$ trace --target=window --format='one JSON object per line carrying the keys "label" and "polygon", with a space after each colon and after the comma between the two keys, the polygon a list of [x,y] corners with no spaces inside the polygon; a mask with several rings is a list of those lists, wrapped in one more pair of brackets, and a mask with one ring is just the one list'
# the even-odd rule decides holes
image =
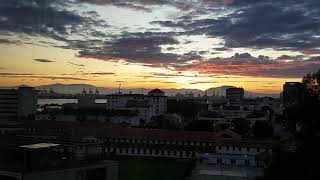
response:
{"label": "window", "polygon": [[246,166],[250,165],[250,160],[245,160],[245,165],[248,165]]}
{"label": "window", "polygon": [[222,159],[220,158],[218,158],[217,161],[218,164],[222,164]]}

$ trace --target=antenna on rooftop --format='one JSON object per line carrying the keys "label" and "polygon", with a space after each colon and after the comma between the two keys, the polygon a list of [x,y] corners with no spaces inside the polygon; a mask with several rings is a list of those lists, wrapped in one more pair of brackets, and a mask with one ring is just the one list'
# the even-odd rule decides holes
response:
{"label": "antenna on rooftop", "polygon": [[122,93],[121,92],[121,83],[119,83],[118,94]]}

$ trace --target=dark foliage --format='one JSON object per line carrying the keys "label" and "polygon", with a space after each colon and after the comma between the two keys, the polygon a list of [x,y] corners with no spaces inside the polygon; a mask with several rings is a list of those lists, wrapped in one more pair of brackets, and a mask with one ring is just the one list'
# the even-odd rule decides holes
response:
{"label": "dark foliage", "polygon": [[274,136],[273,135],[273,130],[274,132],[272,125],[271,126],[268,122],[262,121],[257,121],[253,126],[253,133],[255,137],[265,138],[270,137]]}
{"label": "dark foliage", "polygon": [[[320,88],[319,84],[320,80],[320,70],[316,73],[307,75],[303,78],[304,88],[303,97],[301,101],[294,106],[286,109],[283,116],[286,118],[288,126],[291,131],[295,136],[295,140],[297,145],[297,149],[294,153],[284,152],[280,150],[276,151],[271,167],[267,171],[266,178],[274,180],[275,179],[320,179],[320,168],[319,164],[320,160],[320,111],[320,102],[319,98],[320,92]],[[296,128],[297,123],[301,128],[297,129]]]}
{"label": "dark foliage", "polygon": [[194,131],[206,131],[210,132],[213,131],[213,125],[211,121],[203,120],[194,120],[185,127],[185,130]]}
{"label": "dark foliage", "polygon": [[168,99],[167,103],[168,109],[168,113],[176,113],[182,116],[183,117],[190,117],[194,118],[201,110],[202,109],[206,109],[205,105],[203,105],[193,100],[174,100]]}
{"label": "dark foliage", "polygon": [[234,129],[234,131],[242,135],[247,134],[250,129],[250,122],[248,120],[240,118],[241,119],[237,119],[232,122],[232,125]]}

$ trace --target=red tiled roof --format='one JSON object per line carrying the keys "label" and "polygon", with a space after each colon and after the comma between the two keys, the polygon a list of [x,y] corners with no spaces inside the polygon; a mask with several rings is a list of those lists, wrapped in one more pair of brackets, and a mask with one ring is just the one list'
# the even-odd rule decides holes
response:
{"label": "red tiled roof", "polygon": [[215,133],[213,132],[209,132],[174,130],[154,129],[132,128],[124,127],[120,125],[112,125],[104,123],[93,123],[67,122],[45,121],[33,121],[28,123],[27,127],[42,128],[40,132],[44,133],[46,129],[55,128],[63,128],[69,132],[70,131],[69,135],[71,139],[81,139],[88,136],[94,136],[98,138],[110,138],[133,139],[160,140],[177,141],[183,141],[206,142],[214,142],[218,144],[225,145],[231,145],[252,146],[271,147],[273,141],[269,140],[263,140],[257,139],[243,140],[240,135],[228,129],[226,130]]}
{"label": "red tiled roof", "polygon": [[87,134],[90,134],[97,137],[104,138],[114,138],[135,139],[143,139],[158,140],[181,141],[200,141],[205,142],[214,141],[215,139],[215,133],[210,132],[180,131],[168,130],[152,129],[132,128],[116,127],[108,126],[110,127],[105,127],[97,129],[92,129],[84,128],[78,129],[78,134],[76,134],[80,137]]}

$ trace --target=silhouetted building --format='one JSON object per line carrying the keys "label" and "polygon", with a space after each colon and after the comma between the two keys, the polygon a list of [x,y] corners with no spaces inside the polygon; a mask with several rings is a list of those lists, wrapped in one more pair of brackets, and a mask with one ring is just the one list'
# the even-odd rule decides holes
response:
{"label": "silhouetted building", "polygon": [[240,105],[241,103],[242,98],[243,100],[244,94],[244,89],[242,88],[229,88],[227,89],[226,90],[226,98],[230,101],[228,102],[232,105]]}
{"label": "silhouetted building", "polygon": [[8,139],[1,139],[0,148],[1,155],[0,158],[0,179],[29,180],[53,180],[57,179],[80,180],[118,180],[118,163],[113,161],[104,160],[98,156],[94,157],[88,155],[89,144],[79,142],[78,145],[81,144],[82,149],[87,150],[82,156],[72,153],[75,149],[75,144],[64,142],[61,144],[49,142],[44,143],[34,142],[29,138],[6,137]]}
{"label": "silhouetted building", "polygon": [[283,86],[283,103],[284,107],[289,107],[299,103],[303,98],[303,94],[304,84],[299,82],[286,82]]}
{"label": "silhouetted building", "polygon": [[3,121],[12,120],[16,120],[22,117],[27,117],[36,113],[37,107],[37,98],[34,87],[20,87],[17,89],[0,89],[0,120],[5,120]]}

